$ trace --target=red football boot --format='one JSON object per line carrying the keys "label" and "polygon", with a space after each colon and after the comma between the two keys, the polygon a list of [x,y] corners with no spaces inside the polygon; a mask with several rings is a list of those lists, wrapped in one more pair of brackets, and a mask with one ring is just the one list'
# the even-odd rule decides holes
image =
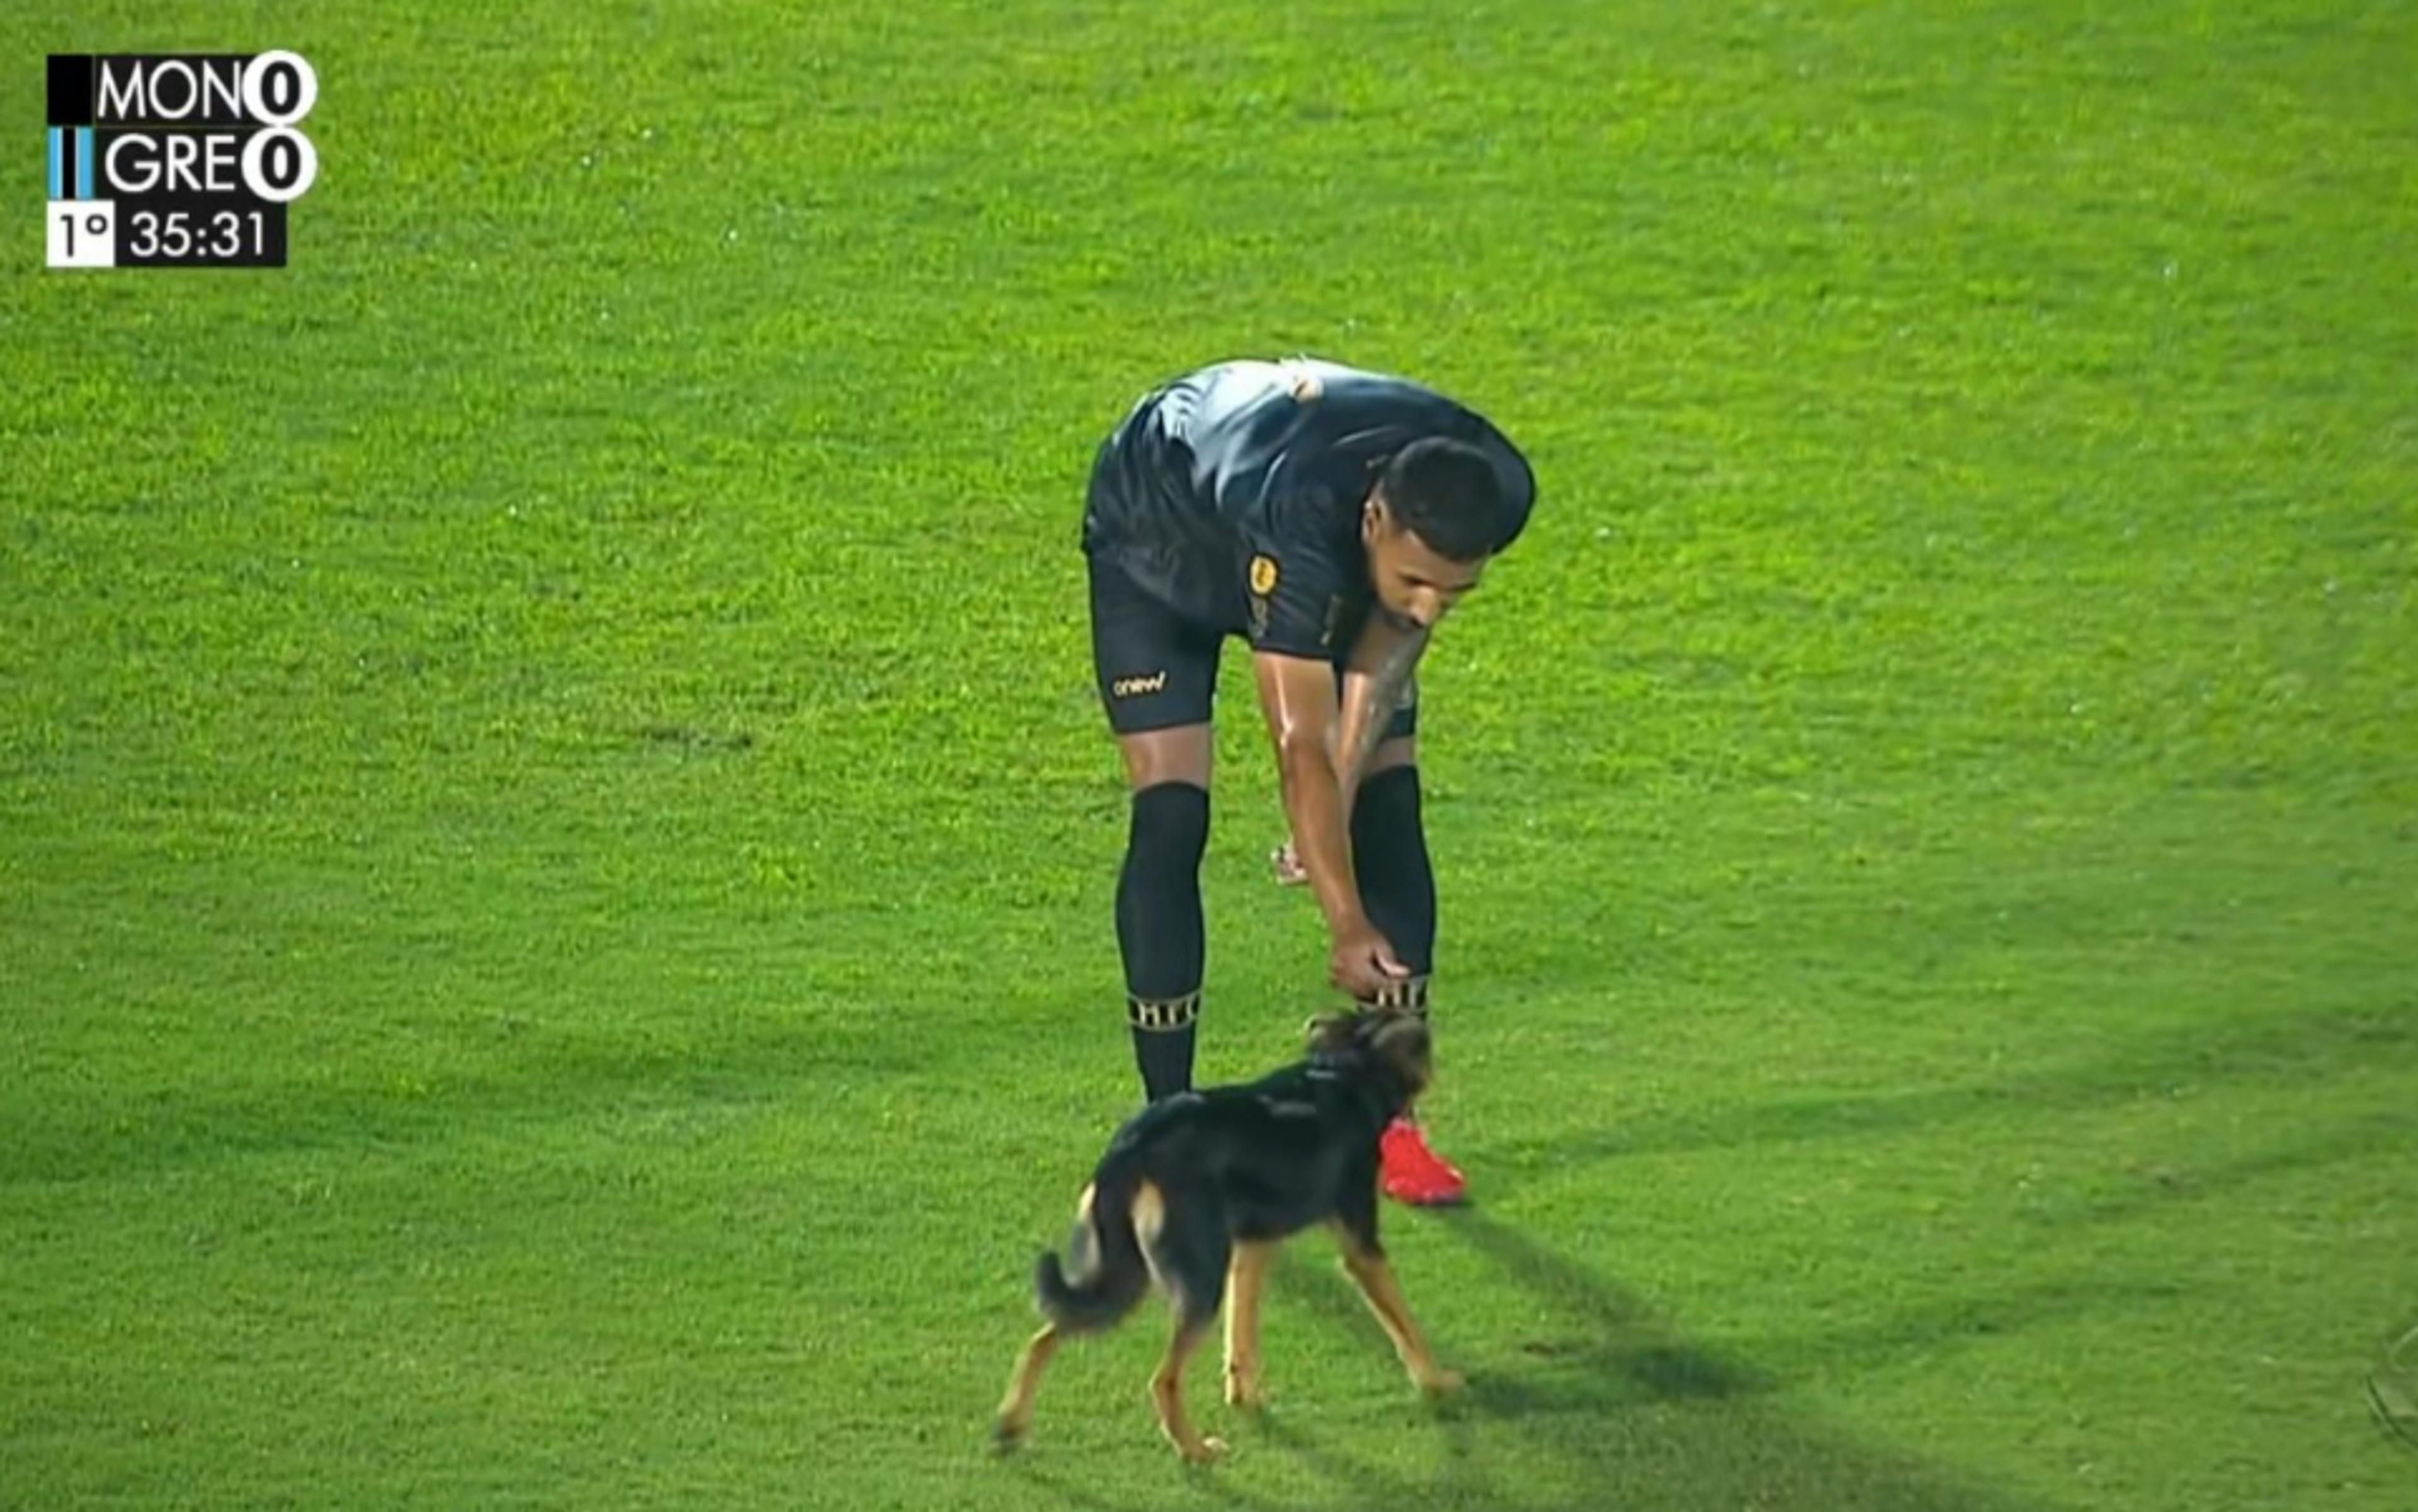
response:
{"label": "red football boot", "polygon": [[1466,1201],[1466,1182],[1462,1172],[1432,1152],[1418,1125],[1406,1118],[1397,1118],[1381,1138],[1382,1188],[1387,1197],[1413,1206],[1450,1206]]}

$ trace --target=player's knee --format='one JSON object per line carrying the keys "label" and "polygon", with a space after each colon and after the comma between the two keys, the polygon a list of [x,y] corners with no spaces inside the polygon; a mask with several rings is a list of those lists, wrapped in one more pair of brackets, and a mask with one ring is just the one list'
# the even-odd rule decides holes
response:
{"label": "player's knee", "polygon": [[[1163,784],[1184,784],[1206,790],[1214,754],[1214,738],[1206,722],[1195,723],[1118,737],[1129,789],[1137,793]],[[1180,669],[1188,677],[1190,669]]]}
{"label": "player's knee", "polygon": [[1209,831],[1209,795],[1204,788],[1186,783],[1162,783],[1140,790],[1133,796],[1128,858],[1142,866],[1196,869],[1205,850]]}

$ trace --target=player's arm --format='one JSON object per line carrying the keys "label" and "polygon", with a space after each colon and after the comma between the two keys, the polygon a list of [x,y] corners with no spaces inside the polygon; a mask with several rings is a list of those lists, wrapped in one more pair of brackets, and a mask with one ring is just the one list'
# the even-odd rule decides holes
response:
{"label": "player's arm", "polygon": [[1254,656],[1255,679],[1278,764],[1285,810],[1302,866],[1327,923],[1333,947],[1331,972],[1338,985],[1360,998],[1372,998],[1404,970],[1362,908],[1350,853],[1347,816],[1335,757],[1341,718],[1331,664],[1322,659],[1265,652]]}
{"label": "player's arm", "polygon": [[1245,582],[1257,686],[1278,757],[1286,816],[1308,882],[1326,919],[1331,939],[1330,978],[1358,1000],[1377,998],[1407,972],[1362,908],[1351,856],[1347,810],[1338,767],[1340,712],[1334,663],[1333,613],[1346,584],[1344,570],[1314,533],[1288,538],[1273,535],[1254,542]]}
{"label": "player's arm", "polygon": [[1335,758],[1343,813],[1349,817],[1359,785],[1431,637],[1427,629],[1403,626],[1381,613],[1372,613],[1354,646],[1345,666]]}
{"label": "player's arm", "polygon": [[[1356,641],[1343,671],[1340,710],[1332,755],[1339,788],[1339,802],[1348,828],[1358,788],[1429,640],[1429,631],[1403,627],[1381,615],[1372,615]],[[1290,839],[1271,856],[1278,882],[1289,887],[1308,881],[1297,842]]]}
{"label": "player's arm", "polygon": [[1283,802],[1309,883],[1333,933],[1339,936],[1365,923],[1349,853],[1348,829],[1335,755],[1339,713],[1332,669],[1324,662],[1298,656],[1263,653],[1254,657],[1255,677],[1279,770]]}

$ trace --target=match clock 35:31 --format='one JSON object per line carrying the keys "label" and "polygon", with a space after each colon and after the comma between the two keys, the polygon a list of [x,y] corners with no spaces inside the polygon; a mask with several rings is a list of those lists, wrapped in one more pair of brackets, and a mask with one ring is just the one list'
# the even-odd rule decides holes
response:
{"label": "match clock 35:31", "polygon": [[136,201],[119,203],[116,258],[121,265],[149,264],[194,267],[283,267],[286,259],[285,205],[253,202],[224,207],[148,205]]}

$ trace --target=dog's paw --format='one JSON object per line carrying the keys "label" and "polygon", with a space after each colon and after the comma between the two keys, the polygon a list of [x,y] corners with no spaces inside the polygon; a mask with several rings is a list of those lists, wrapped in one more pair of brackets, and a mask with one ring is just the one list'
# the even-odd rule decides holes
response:
{"label": "dog's paw", "polygon": [[1448,1396],[1462,1391],[1466,1385],[1466,1379],[1461,1372],[1438,1368],[1418,1378],[1416,1383],[1421,1391],[1431,1397]]}
{"label": "dog's paw", "polygon": [[1226,1376],[1224,1392],[1226,1403],[1239,1410],[1255,1412],[1263,1409],[1266,1403],[1263,1387],[1256,1377]]}
{"label": "dog's paw", "polygon": [[994,1422],[990,1434],[990,1441],[994,1452],[1002,1456],[1013,1453],[1021,1446],[1025,1436],[1025,1426],[1003,1416]]}
{"label": "dog's paw", "polygon": [[1213,1436],[1201,1439],[1192,1446],[1179,1446],[1179,1454],[1186,1464],[1198,1467],[1212,1464],[1227,1453],[1228,1446],[1224,1440]]}

